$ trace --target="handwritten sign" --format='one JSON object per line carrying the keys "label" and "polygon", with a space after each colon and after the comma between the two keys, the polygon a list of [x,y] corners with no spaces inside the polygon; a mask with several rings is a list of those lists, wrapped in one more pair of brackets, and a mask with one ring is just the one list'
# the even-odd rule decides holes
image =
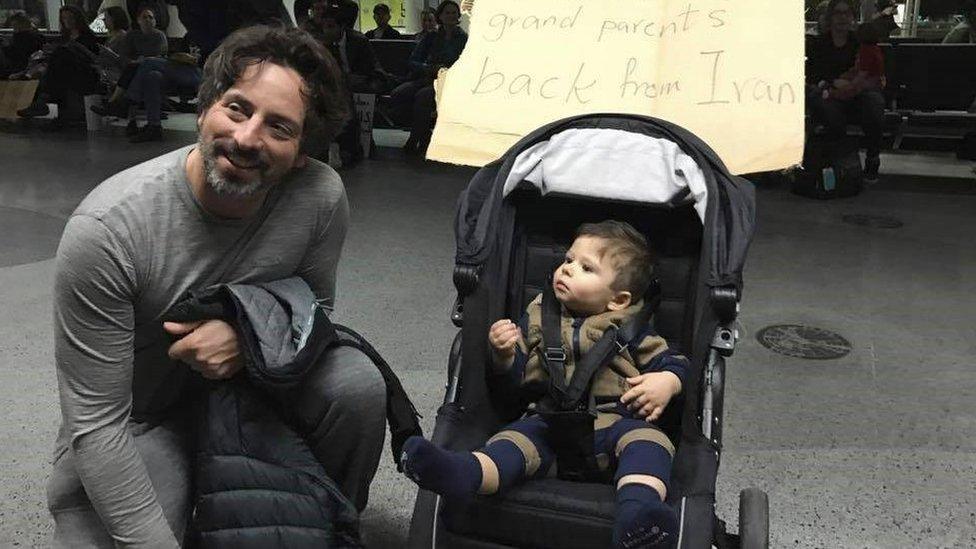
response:
{"label": "handwritten sign", "polygon": [[353,96],[354,105],[359,124],[360,136],[360,145],[366,158],[371,157],[372,143],[372,134],[374,121],[375,103],[376,96],[373,94],[367,94],[355,93]]}
{"label": "handwritten sign", "polygon": [[646,114],[684,126],[713,147],[735,174],[784,168],[798,164],[802,158],[804,97],[804,22],[802,1],[650,0],[477,0],[473,10],[469,39],[461,57],[449,71],[442,71],[438,84],[438,118],[427,158],[441,161],[480,166],[499,157],[522,136],[552,121],[577,114],[607,112]]}

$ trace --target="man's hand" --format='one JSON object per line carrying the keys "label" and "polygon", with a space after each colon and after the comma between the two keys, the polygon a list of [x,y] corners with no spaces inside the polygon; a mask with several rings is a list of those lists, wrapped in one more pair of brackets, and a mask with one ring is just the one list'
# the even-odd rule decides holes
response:
{"label": "man's hand", "polygon": [[243,365],[240,355],[236,332],[229,324],[221,320],[208,320],[184,323],[164,322],[163,327],[169,334],[183,337],[169,347],[168,355],[171,359],[182,361],[198,372],[205,378],[213,380],[228,379],[236,374]]}
{"label": "man's hand", "polygon": [[644,418],[649,422],[656,421],[661,415],[673,396],[679,394],[681,390],[681,382],[677,375],[670,372],[652,372],[633,377],[626,380],[631,387],[621,398],[621,402],[625,404],[639,416]]}
{"label": "man's hand", "polygon": [[508,368],[513,364],[515,356],[515,348],[521,336],[521,332],[517,325],[507,319],[503,319],[494,323],[491,327],[489,333],[489,342],[492,350],[496,365]]}

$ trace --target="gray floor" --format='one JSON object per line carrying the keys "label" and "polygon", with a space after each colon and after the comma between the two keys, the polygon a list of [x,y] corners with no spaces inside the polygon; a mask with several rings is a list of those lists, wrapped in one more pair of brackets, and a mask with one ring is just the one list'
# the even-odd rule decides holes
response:
{"label": "gray floor", "polygon": [[[770,492],[773,547],[976,547],[976,383],[974,325],[976,321],[976,189],[969,166],[962,166],[961,176],[929,187],[923,174],[886,175],[886,180],[855,199],[819,202],[798,198],[778,187],[759,189],[759,232],[750,252],[741,320],[744,336],[729,368],[725,445],[718,486],[719,512],[735,529],[737,491],[752,484]],[[44,505],[44,486],[58,413],[53,367],[50,318],[53,253],[66,215],[101,178],[193,139],[190,133],[171,134],[167,143],[128,147],[118,136],[57,136],[0,132],[0,416],[0,546],[44,546],[51,527]],[[380,157],[344,174],[354,216],[341,266],[338,317],[367,335],[395,366],[429,426],[443,391],[445,358],[454,330],[447,317],[452,302],[453,208],[458,193],[474,171],[406,161],[387,148]],[[364,521],[370,547],[396,547],[404,542],[415,492],[384,455]],[[840,360],[812,361],[776,355],[758,344],[754,334],[765,325],[801,323],[837,331],[853,343],[852,353]],[[847,213],[890,214],[906,224],[898,230],[871,229],[840,223]],[[885,165],[922,165],[900,157]]]}

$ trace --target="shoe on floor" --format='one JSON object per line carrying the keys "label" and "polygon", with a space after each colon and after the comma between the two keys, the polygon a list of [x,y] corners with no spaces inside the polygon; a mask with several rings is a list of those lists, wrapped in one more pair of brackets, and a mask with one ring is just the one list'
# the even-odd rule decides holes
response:
{"label": "shoe on floor", "polygon": [[34,103],[24,108],[17,111],[18,116],[24,118],[44,117],[50,113],[50,109],[46,103]]}
{"label": "shoe on floor", "polygon": [[877,183],[880,165],[880,157],[868,157],[865,161],[865,166],[863,178],[865,182],[870,184]]}
{"label": "shoe on floor", "polygon": [[130,143],[140,143],[154,141],[160,141],[163,139],[161,126],[148,124],[138,129],[136,134],[129,138]]}
{"label": "shoe on floor", "polygon": [[122,100],[101,104],[91,105],[89,110],[101,116],[110,116],[120,118],[124,118],[128,117],[128,105],[126,101]]}

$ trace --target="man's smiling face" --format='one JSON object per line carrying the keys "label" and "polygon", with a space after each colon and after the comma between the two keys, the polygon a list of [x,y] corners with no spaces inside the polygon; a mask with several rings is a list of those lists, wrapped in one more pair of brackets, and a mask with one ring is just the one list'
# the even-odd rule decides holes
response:
{"label": "man's smiling face", "polygon": [[203,159],[207,183],[217,194],[246,196],[265,190],[282,179],[293,169],[304,165],[306,158],[300,149],[306,109],[305,101],[302,95],[303,83],[301,76],[292,69],[268,62],[249,65],[234,85],[199,117],[199,149]]}

